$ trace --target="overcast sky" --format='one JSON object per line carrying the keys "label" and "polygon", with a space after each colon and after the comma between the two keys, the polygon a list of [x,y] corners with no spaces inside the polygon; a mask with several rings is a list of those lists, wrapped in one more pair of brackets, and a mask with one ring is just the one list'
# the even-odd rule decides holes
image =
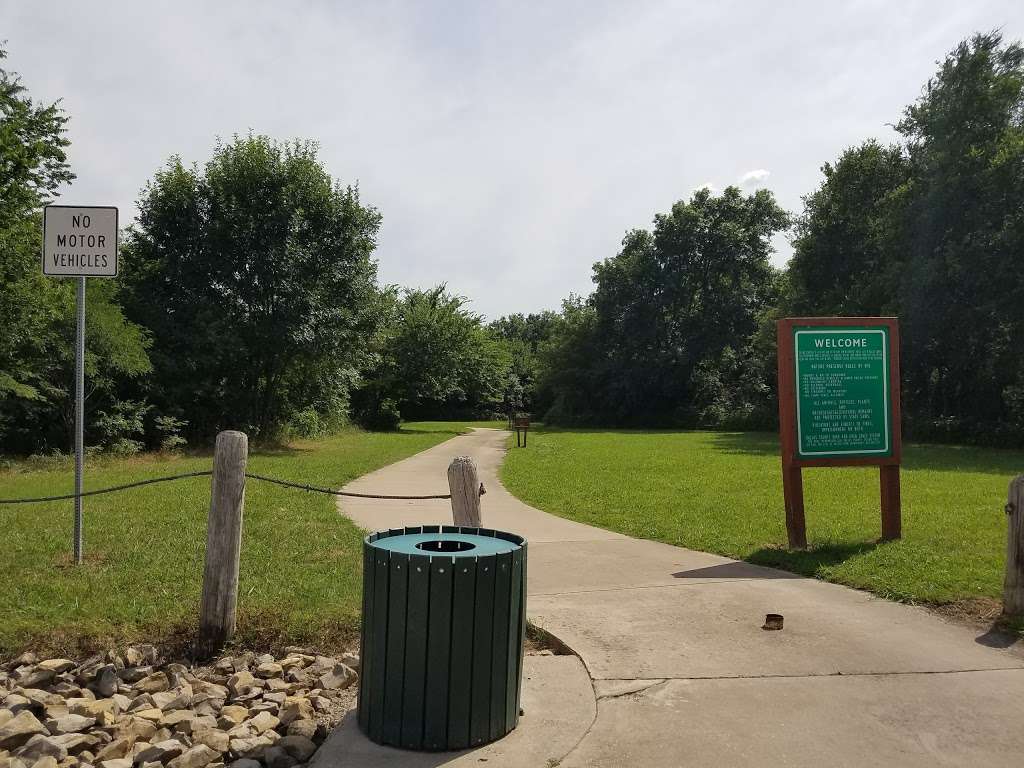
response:
{"label": "overcast sky", "polygon": [[[888,140],[904,106],[915,99],[945,53],[970,33],[1001,27],[1009,39],[1024,38],[1024,1],[902,2],[664,2],[660,0],[468,2],[55,2],[0,0],[0,40],[7,39],[8,68],[20,72],[33,97],[62,100],[70,116],[71,161],[78,178],[62,199],[66,203],[119,205],[123,223],[134,216],[138,191],[170,154],[205,163],[216,137],[248,132],[316,139],[330,174],[360,186],[363,200],[383,212],[378,252],[381,282],[424,287],[444,281],[487,316],[554,308],[571,292],[589,294],[592,263],[616,253],[623,235],[703,185],[768,186],[789,211],[820,182],[820,165],[869,136]],[[775,262],[784,264],[790,248],[781,240]]]}

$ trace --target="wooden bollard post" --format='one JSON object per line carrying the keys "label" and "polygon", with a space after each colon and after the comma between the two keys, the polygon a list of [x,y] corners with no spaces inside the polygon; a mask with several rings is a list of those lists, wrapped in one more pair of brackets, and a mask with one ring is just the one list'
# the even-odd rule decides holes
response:
{"label": "wooden bollard post", "polygon": [[460,456],[453,459],[447,470],[447,474],[451,495],[451,502],[454,524],[458,526],[482,527],[481,504],[481,487],[475,462],[469,456]]}
{"label": "wooden bollard post", "polygon": [[216,437],[210,508],[209,512],[199,636],[196,649],[198,658],[209,658],[233,636],[235,630],[239,567],[247,458],[247,435],[237,431],[222,431]]}
{"label": "wooden bollard post", "polygon": [[1003,601],[1005,614],[1012,616],[1024,616],[1024,475],[1013,478],[1009,486],[1006,509],[1008,525],[1007,554],[1005,572]]}

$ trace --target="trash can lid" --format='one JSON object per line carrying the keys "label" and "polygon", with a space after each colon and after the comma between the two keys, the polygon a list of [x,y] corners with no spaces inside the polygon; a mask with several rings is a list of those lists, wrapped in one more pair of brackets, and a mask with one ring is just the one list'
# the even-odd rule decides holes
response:
{"label": "trash can lid", "polygon": [[479,557],[507,553],[521,548],[521,543],[504,538],[476,534],[456,532],[419,532],[393,535],[383,535],[376,539],[369,537],[369,543],[374,547],[408,555],[436,555],[456,557]]}

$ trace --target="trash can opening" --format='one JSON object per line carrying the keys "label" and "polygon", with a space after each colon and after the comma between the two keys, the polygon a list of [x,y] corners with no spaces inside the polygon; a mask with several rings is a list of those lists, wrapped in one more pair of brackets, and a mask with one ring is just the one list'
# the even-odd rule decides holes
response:
{"label": "trash can opening", "polygon": [[462,552],[477,548],[475,544],[467,541],[448,539],[435,539],[418,543],[414,546],[418,549],[430,552]]}

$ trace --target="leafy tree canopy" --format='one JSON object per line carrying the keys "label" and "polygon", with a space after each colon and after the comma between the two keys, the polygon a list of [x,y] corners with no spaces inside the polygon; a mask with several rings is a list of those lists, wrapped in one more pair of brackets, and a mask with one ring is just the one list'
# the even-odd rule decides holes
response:
{"label": "leafy tree canopy", "polygon": [[130,316],[151,330],[155,338],[153,400],[164,410],[187,412],[193,433],[207,434],[230,426],[266,436],[278,432],[296,415],[310,408],[334,418],[344,418],[350,390],[368,359],[369,345],[377,327],[374,248],[381,215],[361,203],[357,188],[334,182],[317,158],[317,145],[307,142],[278,143],[264,136],[249,135],[216,146],[212,159],[201,169],[172,158],[141,193],[138,223],[130,229],[125,248],[124,302]]}

